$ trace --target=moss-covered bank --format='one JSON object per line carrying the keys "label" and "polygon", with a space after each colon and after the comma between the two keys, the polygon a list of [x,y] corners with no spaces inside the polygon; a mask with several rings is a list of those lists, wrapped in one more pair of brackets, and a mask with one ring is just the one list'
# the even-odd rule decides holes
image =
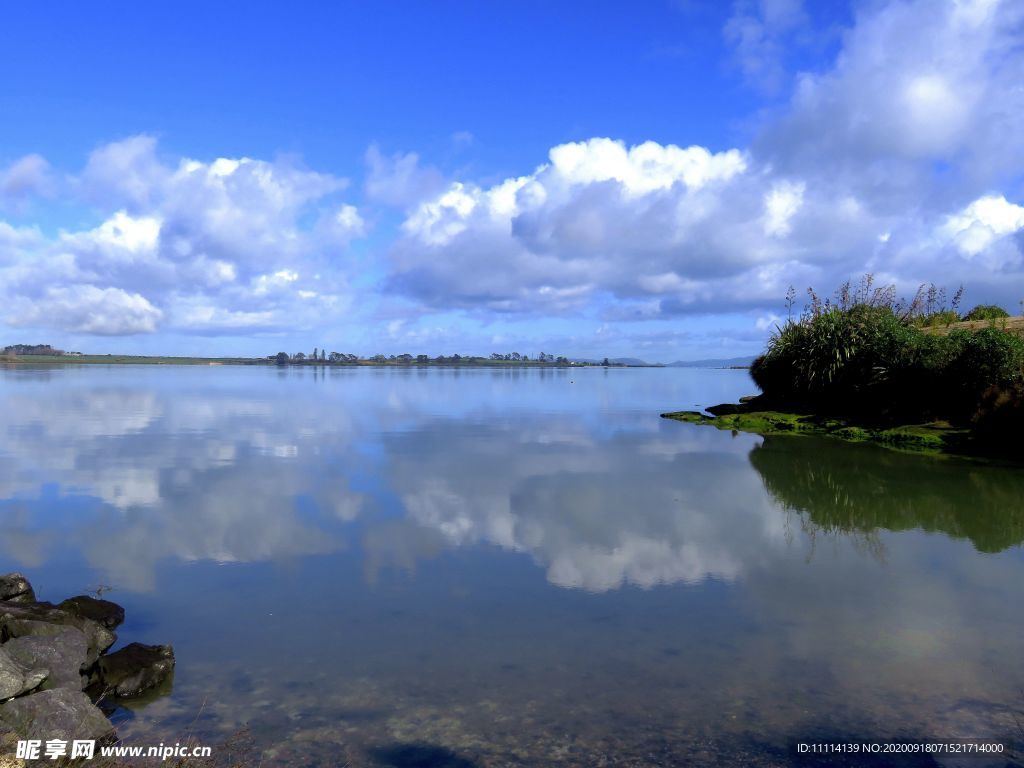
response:
{"label": "moss-covered bank", "polygon": [[954,427],[945,422],[897,425],[871,425],[840,417],[791,412],[773,407],[759,398],[752,398],[738,405],[725,404],[708,408],[709,413],[686,411],[663,413],[662,417],[696,424],[713,426],[719,429],[754,433],[766,436],[789,434],[823,435],[854,442],[873,442],[900,449],[939,453],[970,454],[991,453],[973,439],[969,429]]}

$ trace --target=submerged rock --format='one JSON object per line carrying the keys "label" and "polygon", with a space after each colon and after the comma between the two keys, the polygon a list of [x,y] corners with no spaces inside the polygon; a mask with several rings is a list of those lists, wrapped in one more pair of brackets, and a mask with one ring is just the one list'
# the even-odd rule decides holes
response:
{"label": "submerged rock", "polygon": [[48,669],[39,667],[33,664],[24,665],[16,656],[9,653],[7,647],[3,645],[0,649],[0,702],[27,692],[39,686],[48,677]]}
{"label": "submerged rock", "polygon": [[21,739],[37,739],[42,741],[58,739],[67,741],[78,740],[96,740],[104,743],[112,740],[115,734],[112,724],[84,693],[63,688],[57,688],[10,700],[0,706],[0,732],[13,732]]}
{"label": "submerged rock", "polygon": [[43,689],[66,688],[77,691],[82,691],[88,681],[82,672],[88,665],[88,652],[86,639],[83,633],[76,628],[57,625],[57,633],[26,635],[12,639],[0,647],[15,661],[26,667],[41,667],[49,670],[49,675],[43,685]]}
{"label": "submerged rock", "polygon": [[169,677],[174,668],[175,662],[172,646],[157,646],[133,643],[124,648],[100,659],[98,668],[101,685],[116,696],[134,696],[160,685]]}
{"label": "submerged rock", "polygon": [[100,656],[115,643],[118,635],[98,622],[59,608],[50,603],[41,602],[31,603],[15,603],[8,601],[0,603],[0,640],[6,641],[12,638],[34,635],[48,636],[58,634],[62,627],[71,627],[80,630],[85,636],[87,644],[88,665],[94,664]]}
{"label": "submerged rock", "polygon": [[110,601],[98,599],[83,595],[74,597],[63,601],[57,607],[83,619],[88,619],[96,622],[108,630],[114,630],[123,623],[125,618],[125,611],[123,607]]}
{"label": "submerged rock", "polygon": [[35,602],[35,596],[33,588],[25,576],[19,573],[10,573],[8,574],[0,575],[0,601],[23,602]]}

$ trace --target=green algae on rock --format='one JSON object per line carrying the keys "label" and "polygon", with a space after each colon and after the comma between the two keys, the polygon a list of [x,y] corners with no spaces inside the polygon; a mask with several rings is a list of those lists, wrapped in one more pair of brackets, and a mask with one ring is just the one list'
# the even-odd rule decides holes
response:
{"label": "green algae on rock", "polygon": [[719,429],[760,434],[765,436],[791,434],[824,435],[855,442],[872,442],[903,449],[931,452],[970,453],[969,430],[950,426],[947,422],[885,426],[866,425],[837,417],[795,413],[765,408],[755,398],[739,405],[725,404],[707,409],[711,414],[694,411],[664,412],[661,417],[697,424],[713,426]]}

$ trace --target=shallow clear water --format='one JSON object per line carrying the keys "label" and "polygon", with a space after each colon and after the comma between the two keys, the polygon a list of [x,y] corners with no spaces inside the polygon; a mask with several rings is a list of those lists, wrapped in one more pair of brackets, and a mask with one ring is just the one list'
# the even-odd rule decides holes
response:
{"label": "shallow clear water", "polygon": [[795,738],[1014,738],[1024,703],[1024,470],[807,438],[763,438],[663,420],[658,413],[733,400],[753,389],[744,371],[665,369],[543,371],[71,366],[0,370],[0,569],[27,572],[43,599],[59,599],[104,584],[128,612],[121,641],[171,642],[179,660],[171,695],[118,712],[119,731],[128,743],[172,742],[189,733],[218,745],[247,725],[249,748],[265,752],[262,765],[560,765],[789,764]]}

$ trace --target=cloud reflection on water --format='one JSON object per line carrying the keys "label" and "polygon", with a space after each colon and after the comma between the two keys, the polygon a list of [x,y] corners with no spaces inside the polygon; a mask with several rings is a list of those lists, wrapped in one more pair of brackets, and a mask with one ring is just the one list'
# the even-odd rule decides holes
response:
{"label": "cloud reflection on water", "polygon": [[[483,387],[460,385],[458,376],[382,376],[379,370],[313,378],[320,388],[308,391],[308,379],[280,379],[265,371],[210,380],[181,372],[170,386],[153,371],[118,377],[63,371],[34,386],[10,373],[4,381],[7,418],[0,436],[0,513],[7,531],[3,548],[21,567],[38,567],[64,547],[78,550],[103,577],[126,589],[152,589],[155,565],[166,559],[236,563],[273,561],[337,552],[359,539],[370,578],[389,567],[407,568],[450,547],[492,546],[531,557],[553,585],[600,592],[624,587],[739,579],[787,553],[793,530],[789,509],[803,516],[805,531],[824,530],[863,540],[865,532],[918,527],[964,536],[950,512],[935,518],[933,503],[913,504],[905,489],[900,521],[877,515],[877,495],[864,494],[864,477],[889,478],[897,491],[906,472],[929,474],[928,460],[845,446],[793,456],[751,436],[735,437],[617,411],[602,421],[594,412],[607,412],[608,396],[580,387],[554,408],[537,407],[537,380],[491,376]],[[973,493],[989,468],[959,468],[943,475],[943,493]],[[988,543],[990,551],[1019,543],[1020,536]],[[999,499],[1007,494],[997,478],[991,485]],[[507,414],[494,408],[507,396],[511,405]],[[851,474],[851,450],[859,468]]]}

